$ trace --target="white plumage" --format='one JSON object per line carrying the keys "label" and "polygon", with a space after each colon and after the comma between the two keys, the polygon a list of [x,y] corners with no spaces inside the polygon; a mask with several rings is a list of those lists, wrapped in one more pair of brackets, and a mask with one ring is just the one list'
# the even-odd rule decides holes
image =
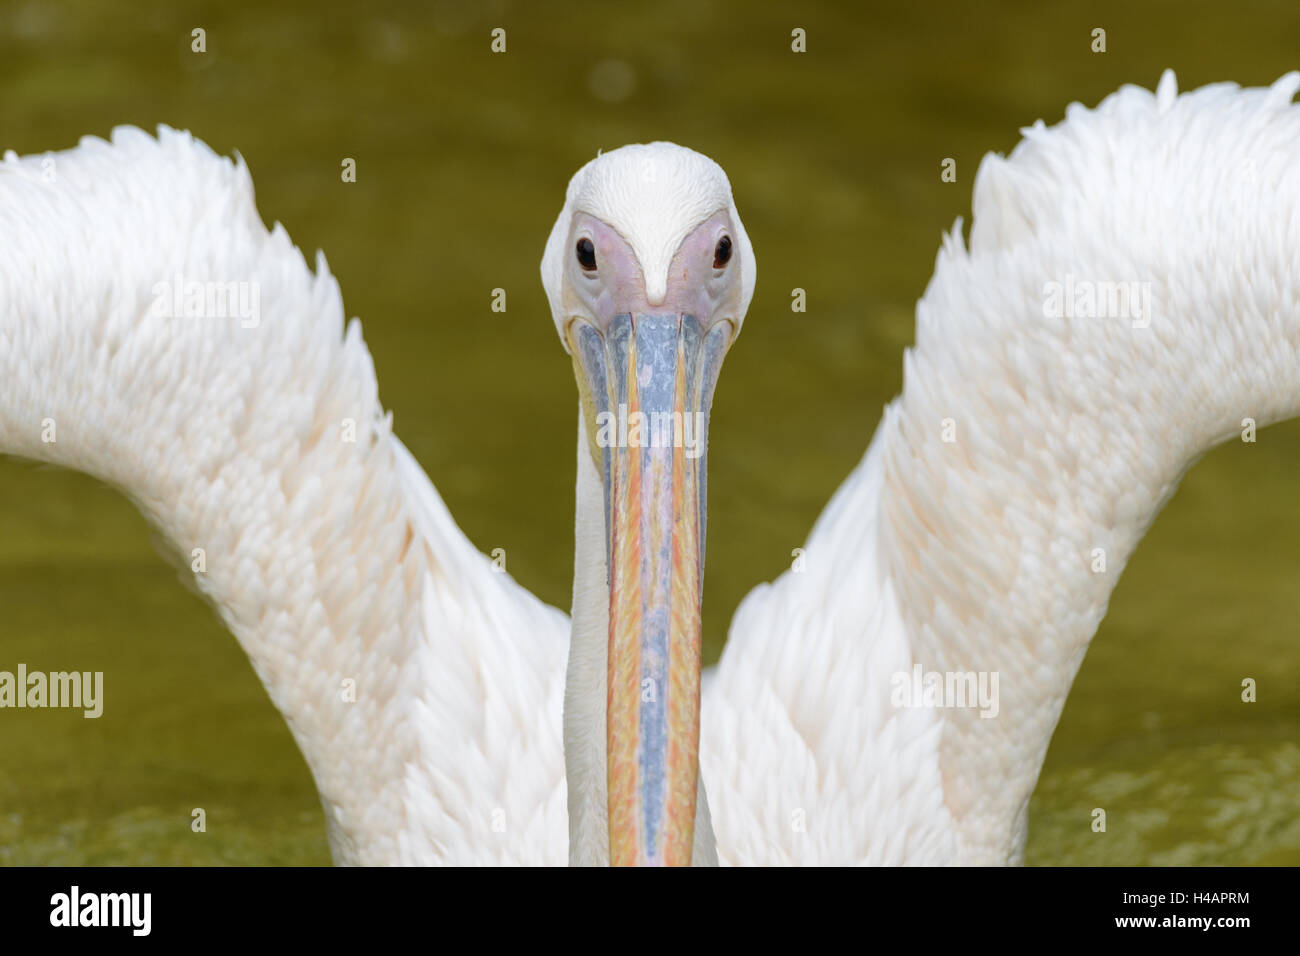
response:
{"label": "white plumage", "polygon": [[[1296,73],[1261,91],[1220,84],[1179,97],[1168,73],[1155,93],[1127,86],[1092,111],[1073,105],[1060,126],[1033,126],[1009,158],[986,156],[975,183],[969,251],[954,228],[917,310],[917,343],[906,355],[904,393],[890,405],[864,459],[827,506],[806,544],[806,568],[755,589],[738,609],[721,662],[705,683],[699,760],[722,863],[1018,862],[1025,847],[1027,803],[1067,692],[1125,562],[1190,463],[1253,419],[1262,426],[1300,413],[1300,191],[1289,173],[1300,150]],[[37,158],[8,155],[0,169],[0,451],[83,470],[125,490],[184,556],[202,547],[207,569],[195,578],[246,651],[312,767],[338,862],[565,862],[570,841],[561,718],[569,621],[492,568],[460,533],[428,479],[390,431],[357,322],[345,326],[339,290],[321,257],[314,277],[280,226],[268,233],[256,213],[249,174],[185,134],[122,129],[56,156],[53,182]],[[890,679],[918,664],[926,670],[999,673],[1000,712],[894,707]],[[177,275],[200,281],[257,281],[261,323],[153,315],[154,284]],[[1145,317],[1044,313],[1050,284],[1132,282],[1150,294]],[[579,563],[574,598],[594,586]]]}
{"label": "white plumage", "polygon": [[[41,158],[8,156],[0,167],[0,337],[0,451],[85,471],[126,491],[189,564],[195,548],[203,549],[207,570],[194,578],[241,644],[301,748],[322,796],[333,856],[340,863],[564,861],[567,843],[560,722],[567,619],[497,573],[458,531],[428,479],[393,435],[378,401],[374,369],[355,320],[345,326],[340,290],[320,256],[315,277],[281,226],[268,233],[257,214],[249,172],[185,134],[162,128],[157,140],[134,128],[56,155],[50,182]],[[260,285],[260,323],[249,329],[237,318],[161,318],[153,314],[154,287],[177,277],[196,282],[250,281]],[[54,423],[55,442],[43,442],[46,421]]]}

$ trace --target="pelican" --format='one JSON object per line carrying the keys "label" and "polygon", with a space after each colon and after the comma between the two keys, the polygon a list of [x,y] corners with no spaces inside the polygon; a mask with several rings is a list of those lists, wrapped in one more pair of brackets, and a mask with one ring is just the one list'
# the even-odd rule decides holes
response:
{"label": "pelican", "polygon": [[[1125,86],[1092,110],[1073,104],[1059,126],[1033,125],[1009,157],[986,155],[975,180],[969,245],[959,221],[943,241],[904,362],[904,390],[887,408],[863,459],[831,499],[803,547],[807,561],[741,602],[717,669],[701,676],[699,616],[704,564],[707,428],[713,388],[754,296],[756,261],[721,167],[696,152],[663,142],[602,153],[574,175],[542,258],[542,284],[579,388],[574,581],[571,618],[535,599],[468,542],[380,406],[372,360],[321,255],[313,273],[282,227],[261,224],[248,171],[184,133],[123,128],[51,157],[5,155],[0,185],[0,452],[78,469],[122,489],[195,569],[194,580],[240,643],[302,750],[321,795],[333,857],[340,864],[447,863],[1017,863],[1023,858],[1030,795],[1068,691],[1125,563],[1188,467],[1213,445],[1300,412],[1300,195],[1291,170],[1300,151],[1296,72],[1261,90],[1219,84],[1180,96],[1169,72],[1154,91]],[[912,675],[997,675],[995,708],[900,699]]]}

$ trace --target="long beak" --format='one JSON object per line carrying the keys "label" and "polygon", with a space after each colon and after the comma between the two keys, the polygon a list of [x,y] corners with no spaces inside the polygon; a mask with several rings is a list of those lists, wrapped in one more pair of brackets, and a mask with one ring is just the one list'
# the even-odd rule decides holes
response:
{"label": "long beak", "polygon": [[607,668],[607,780],[610,858],[613,865],[690,865],[697,795],[700,705],[701,607],[705,528],[707,422],[717,373],[732,336],[729,324],[721,321],[706,333],[693,315],[615,315],[604,334],[584,323],[575,330],[573,351],[584,388],[593,457],[602,470],[605,495],[610,604]]}

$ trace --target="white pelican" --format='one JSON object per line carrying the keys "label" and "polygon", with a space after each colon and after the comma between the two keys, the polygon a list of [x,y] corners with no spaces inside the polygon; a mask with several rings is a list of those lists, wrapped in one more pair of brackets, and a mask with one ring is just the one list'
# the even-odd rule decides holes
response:
{"label": "white pelican", "polygon": [[[917,309],[916,345],[906,353],[904,392],[888,407],[863,460],[831,500],[806,543],[806,565],[745,598],[698,712],[699,600],[704,533],[704,457],[601,440],[601,412],[679,412],[701,443],[715,374],[754,292],[755,259],[719,166],[672,144],[626,147],[595,159],[574,177],[542,262],[543,282],[581,389],[573,624],[536,600],[472,548],[380,409],[372,361],[321,257],[314,276],[282,228],[261,225],[248,172],[181,132],[123,129],[53,157],[6,155],[0,174],[0,451],[80,469],[124,489],[182,554],[204,556],[197,582],[240,642],[301,747],[320,791],[338,863],[687,862],[792,863],[1017,862],[1024,851],[1028,800],[1070,685],[1125,562],[1191,462],[1253,420],[1262,426],[1300,412],[1300,237],[1298,73],[1258,91],[1217,84],[1180,97],[1168,72],[1154,93],[1126,86],[1092,111],[1073,105],[1058,127],[1033,126],[1009,158],[985,156],[975,184],[969,248],[955,226]],[[976,671],[1000,677],[996,718],[987,709],[898,706],[896,675]],[[227,306],[256,288],[260,315]]]}

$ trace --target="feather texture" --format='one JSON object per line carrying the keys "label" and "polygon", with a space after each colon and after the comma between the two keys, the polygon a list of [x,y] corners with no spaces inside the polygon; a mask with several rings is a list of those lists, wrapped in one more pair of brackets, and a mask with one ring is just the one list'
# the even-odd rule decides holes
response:
{"label": "feather texture", "polygon": [[[185,134],[162,128],[157,139],[133,128],[119,128],[108,142],[91,138],[52,158],[6,156],[0,172],[0,372],[0,451],[84,471],[125,491],[187,561],[201,548],[205,568],[195,582],[240,642],[278,709],[284,714],[320,789],[334,857],[339,863],[564,862],[567,842],[560,717],[568,620],[494,570],[458,530],[429,481],[391,431],[358,321],[345,325],[340,291],[321,256],[314,275],[281,226],[268,231],[257,214],[249,172]],[[209,284],[256,287],[259,317],[256,325],[206,296]],[[190,282],[204,301],[187,302]]]}

